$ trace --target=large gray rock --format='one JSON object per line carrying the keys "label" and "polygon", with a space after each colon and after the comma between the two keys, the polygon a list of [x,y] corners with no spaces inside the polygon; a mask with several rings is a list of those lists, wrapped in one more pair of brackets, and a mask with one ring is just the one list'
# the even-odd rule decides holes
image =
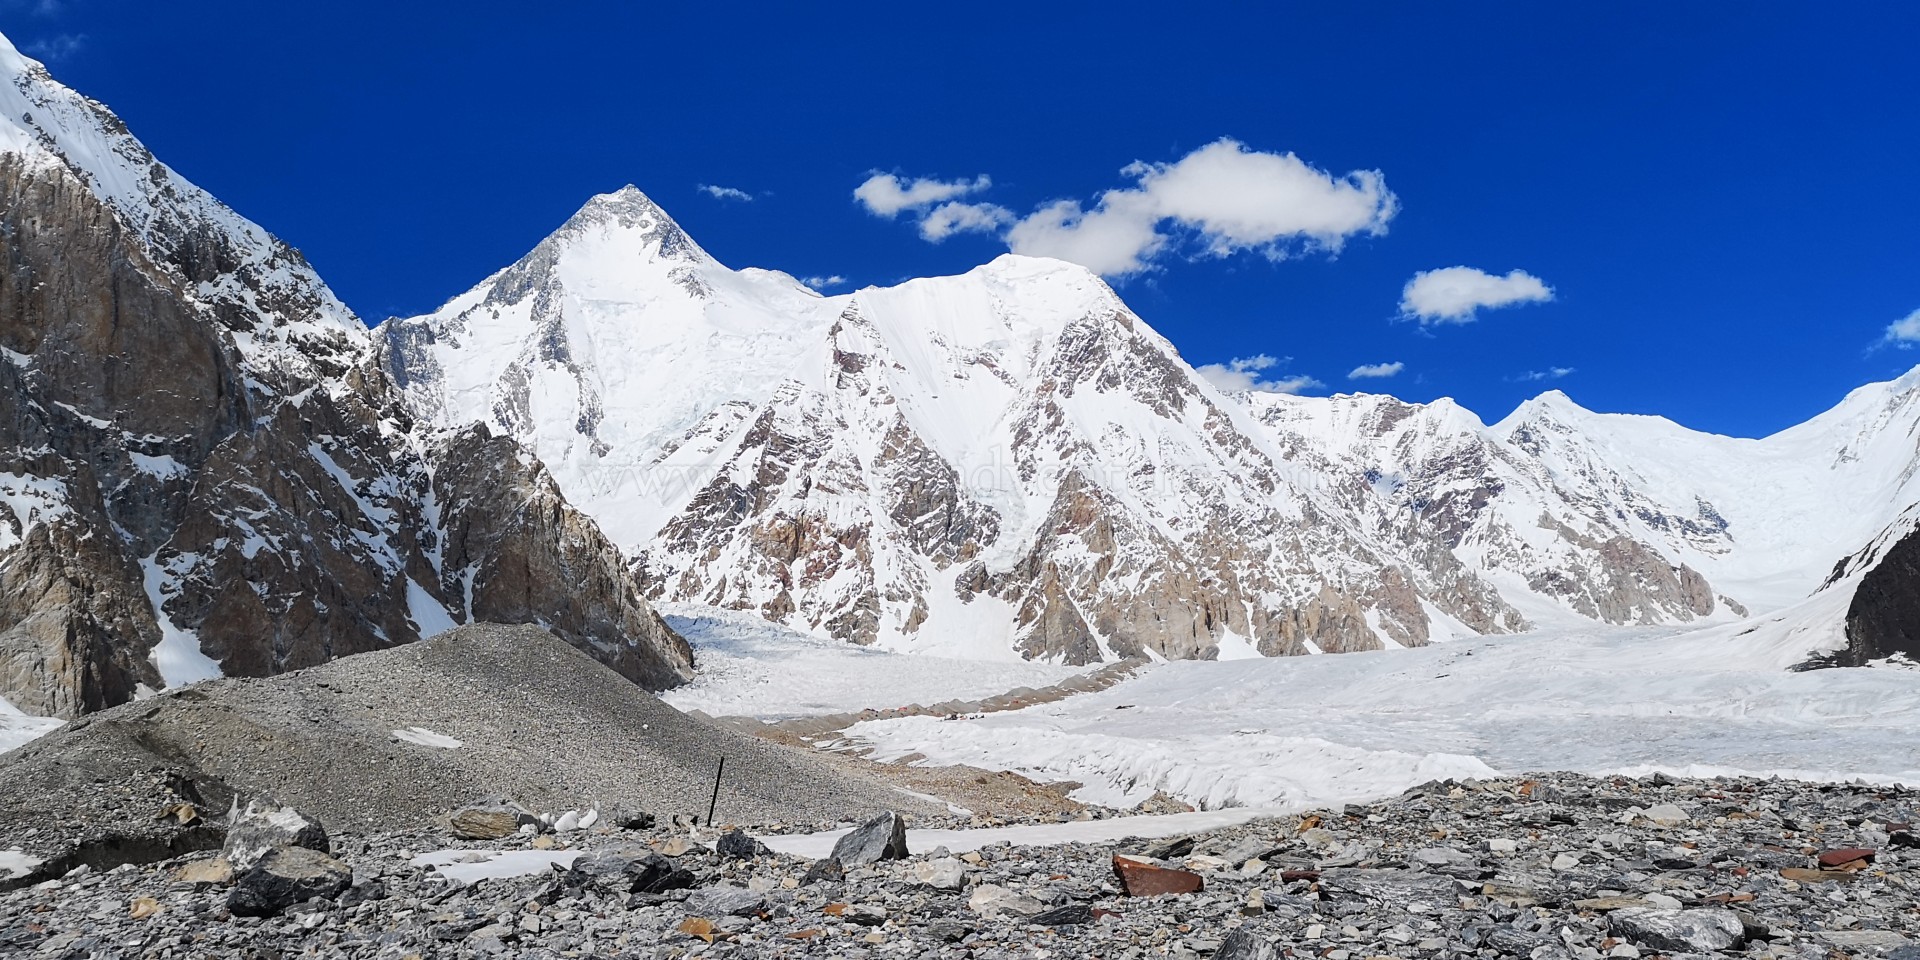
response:
{"label": "large gray rock", "polygon": [[765,905],[765,896],[744,888],[728,886],[716,886],[695,891],[689,895],[684,905],[689,915],[709,918],[727,916],[749,916],[759,912]]}
{"label": "large gray rock", "polygon": [[1614,935],[1641,947],[1659,950],[1710,952],[1734,949],[1744,942],[1745,928],[1737,914],[1730,910],[1713,908],[1681,909],[1649,908],[1629,908],[1615,911],[1608,915],[1608,929]]}
{"label": "large gray rock", "polygon": [[851,831],[836,843],[831,856],[843,866],[857,866],[884,860],[906,859],[909,855],[906,842],[906,829],[904,819],[892,811],[886,811]]}
{"label": "large gray rock", "polygon": [[503,803],[471,804],[454,812],[449,819],[449,825],[456,835],[466,839],[487,840],[504,838],[518,832],[522,826],[540,822],[532,813],[515,805]]}
{"label": "large gray rock", "polygon": [[576,859],[567,872],[566,881],[573,886],[594,886],[615,892],[654,894],[691,887],[695,881],[691,872],[679,867],[671,860],[650,851],[603,851]]}
{"label": "large gray rock", "polygon": [[1335,899],[1359,899],[1398,904],[1414,901],[1449,903],[1457,898],[1460,888],[1452,877],[1404,869],[1380,869],[1338,868],[1321,871],[1319,882],[1323,890]]}
{"label": "large gray rock", "polygon": [[750,860],[771,854],[771,850],[742,831],[736,829],[723,834],[716,843],[715,851],[721,858]]}
{"label": "large gray rock", "polygon": [[1247,925],[1234,930],[1223,939],[1213,956],[1213,960],[1278,960],[1282,955],[1278,946],[1271,938],[1262,935]]}
{"label": "large gray rock", "polygon": [[239,872],[248,869],[271,850],[283,847],[301,847],[324,853],[331,853],[330,839],[323,825],[292,808],[267,799],[255,799],[247,802],[244,808],[236,806],[232,813],[222,854]]}
{"label": "large gray rock", "polygon": [[353,878],[351,868],[327,854],[301,847],[280,847],[268,851],[249,869],[237,875],[227,900],[228,909],[233,915],[263,917],[276,915],[288,907],[314,899],[331,900],[349,888]]}

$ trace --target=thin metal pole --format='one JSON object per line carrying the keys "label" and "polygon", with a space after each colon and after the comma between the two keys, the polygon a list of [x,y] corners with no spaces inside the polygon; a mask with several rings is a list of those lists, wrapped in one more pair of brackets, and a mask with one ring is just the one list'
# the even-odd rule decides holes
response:
{"label": "thin metal pole", "polygon": [[713,791],[706,822],[709,827],[713,826],[715,810],[722,777],[724,770],[725,759],[723,755],[719,760]]}

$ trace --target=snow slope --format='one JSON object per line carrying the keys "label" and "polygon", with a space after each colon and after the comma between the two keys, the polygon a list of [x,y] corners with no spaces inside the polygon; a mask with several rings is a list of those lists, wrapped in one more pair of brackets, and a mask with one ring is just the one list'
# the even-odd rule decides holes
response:
{"label": "snow slope", "polygon": [[[1660,417],[1592,413],[1556,390],[1526,403],[1491,429],[1493,434],[1532,457],[1569,491],[1635,521],[1653,521],[1640,530],[1677,560],[1696,567],[1722,590],[1757,610],[1784,607],[1810,594],[1839,559],[1854,552],[1920,499],[1915,473],[1920,467],[1920,367],[1897,379],[1856,388],[1834,407],[1808,421],[1762,439],[1731,438],[1693,431]],[[1690,526],[1666,519],[1689,516],[1706,522]]]}

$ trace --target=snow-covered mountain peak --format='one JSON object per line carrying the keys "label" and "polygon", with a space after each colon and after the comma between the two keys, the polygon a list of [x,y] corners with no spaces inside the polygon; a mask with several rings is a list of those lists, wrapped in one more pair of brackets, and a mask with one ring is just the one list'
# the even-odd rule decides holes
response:
{"label": "snow-covered mountain peak", "polygon": [[107,107],[55,81],[41,63],[24,56],[0,35],[0,161],[10,158],[30,171],[62,170],[101,200],[140,241],[154,265],[169,273],[230,332],[263,388],[278,368],[319,366],[336,373],[345,368],[366,344],[367,330],[296,251],[158,161]]}
{"label": "snow-covered mountain peak", "polygon": [[615,192],[593,196],[549,240],[565,245],[586,244],[618,246],[658,260],[686,264],[715,264],[714,259],[695,243],[668,213],[635,186],[629,184]]}

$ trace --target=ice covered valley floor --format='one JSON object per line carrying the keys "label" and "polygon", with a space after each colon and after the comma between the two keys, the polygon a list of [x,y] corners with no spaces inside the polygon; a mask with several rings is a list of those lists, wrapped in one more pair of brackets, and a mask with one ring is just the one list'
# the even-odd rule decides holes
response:
{"label": "ice covered valley floor", "polygon": [[1594,774],[1663,772],[1700,776],[1737,773],[1814,779],[1920,783],[1920,670],[1892,668],[1789,671],[1782,648],[1761,648],[1738,626],[1689,633],[1678,629],[1605,629],[1459,641],[1413,650],[1300,658],[1162,663],[1106,691],[1021,710],[959,718],[911,717],[861,722],[845,731],[846,745],[871,748],[877,761],[919,755],[916,764],[962,764],[1013,771],[1037,780],[1078,782],[1075,799],[1125,807],[1161,790],[1207,809],[1241,806],[1292,809],[1377,799],[1433,779],[1554,770]]}
{"label": "ice covered valley floor", "polygon": [[745,613],[689,604],[660,604],[660,613],[694,647],[697,665],[693,682],[662,694],[665,701],[682,710],[699,710],[713,716],[747,716],[768,720],[989,697],[1019,687],[1044,687],[1088,669],[1022,661],[975,661],[892,652],[804,634]]}

